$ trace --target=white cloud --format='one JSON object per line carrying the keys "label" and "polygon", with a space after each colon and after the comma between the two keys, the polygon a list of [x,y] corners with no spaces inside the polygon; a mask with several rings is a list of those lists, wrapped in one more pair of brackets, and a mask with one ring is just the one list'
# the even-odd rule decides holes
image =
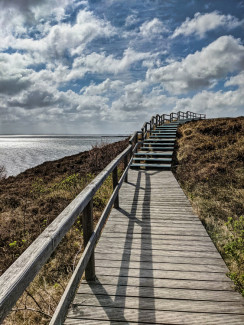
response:
{"label": "white cloud", "polygon": [[243,20],[239,21],[236,17],[229,15],[222,15],[215,11],[214,12],[205,14],[200,14],[199,12],[195,14],[193,19],[187,18],[180,27],[176,28],[172,36],[172,38],[182,35],[188,36],[194,34],[202,38],[203,38],[208,31],[213,30],[217,28],[222,26],[229,30],[237,27],[243,25]]}
{"label": "white cloud", "polygon": [[225,87],[232,86],[238,86],[243,88],[244,86],[244,71],[243,71],[237,75],[232,77],[227,81],[225,83]]}
{"label": "white cloud", "polygon": [[127,16],[125,23],[125,26],[128,27],[133,25],[137,23],[138,23],[139,20],[136,15],[132,14],[132,15]]}
{"label": "white cloud", "polygon": [[124,51],[122,59],[118,59],[111,55],[106,56],[105,52],[100,54],[95,52],[88,55],[79,57],[74,60],[73,66],[71,71],[67,77],[68,80],[81,78],[85,73],[89,72],[102,74],[107,73],[113,74],[115,75],[119,73],[124,72],[134,63],[151,57],[151,53],[146,53],[136,52],[129,48]]}
{"label": "white cloud", "polygon": [[31,84],[30,77],[33,71],[33,70],[25,68],[32,62],[32,59],[26,54],[23,55],[18,53],[11,54],[5,53],[0,53],[0,93],[4,94],[8,94],[8,95],[17,93],[24,89],[28,88]]}
{"label": "white cloud", "polygon": [[41,39],[35,40],[31,38],[22,38],[12,39],[9,45],[18,50],[24,50],[34,52],[39,55],[39,62],[45,62],[47,58],[60,59],[65,60],[65,51],[69,52],[71,55],[80,54],[87,45],[90,42],[97,37],[108,37],[115,34],[115,29],[107,22],[96,17],[90,11],[83,10],[78,13],[75,25],[64,23],[57,24],[51,27],[47,35]]}
{"label": "white cloud", "polygon": [[38,30],[38,28],[43,29],[46,24],[47,19],[50,18],[54,21],[58,22],[64,18],[65,14],[65,10],[68,5],[72,4],[72,0],[62,0],[58,1],[54,0],[35,0],[31,1],[21,0],[1,0],[0,3],[0,48],[7,48],[13,44],[14,44],[14,37],[18,38],[20,36],[26,38],[28,32],[30,28]]}
{"label": "white cloud", "polygon": [[140,32],[141,36],[147,38],[151,38],[168,31],[167,29],[164,25],[159,19],[155,18],[153,20],[143,23],[140,27]]}
{"label": "white cloud", "polygon": [[80,92],[84,94],[85,95],[96,95],[105,94],[108,92],[110,92],[110,96],[111,94],[112,96],[113,92],[117,92],[121,90],[121,89],[124,85],[124,82],[117,80],[113,81],[108,78],[103,82],[97,85],[93,84],[92,84],[87,87],[82,88]]}
{"label": "white cloud", "polygon": [[225,92],[221,91],[215,92],[207,91],[203,91],[198,93],[194,96],[192,98],[188,98],[178,99],[174,109],[174,111],[185,110],[189,110],[194,112],[203,113],[207,114],[207,117],[211,117],[232,116],[236,115],[243,114],[244,108],[244,103],[243,90],[239,89],[235,91],[229,91]]}
{"label": "white cloud", "polygon": [[148,69],[147,77],[151,82],[162,83],[166,90],[173,93],[178,94],[194,90],[213,86],[217,80],[224,77],[229,73],[230,73],[244,69],[244,46],[240,44],[240,40],[236,39],[231,36],[224,36],[219,38],[200,51],[189,55],[181,61],[175,61],[165,66],[155,69]]}

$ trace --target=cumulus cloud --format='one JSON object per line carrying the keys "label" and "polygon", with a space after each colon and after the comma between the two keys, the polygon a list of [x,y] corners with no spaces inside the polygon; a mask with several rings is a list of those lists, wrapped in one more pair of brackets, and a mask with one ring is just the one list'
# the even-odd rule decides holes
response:
{"label": "cumulus cloud", "polygon": [[200,92],[191,98],[186,98],[178,99],[175,106],[174,111],[184,110],[188,110],[200,113],[206,113],[207,117],[226,116],[232,116],[236,114],[243,114],[244,101],[243,94],[242,90],[239,89],[235,91],[225,91],[227,92],[219,91],[218,92],[204,91]]}
{"label": "cumulus cloud", "polygon": [[229,73],[230,73],[244,69],[244,46],[240,44],[240,40],[236,39],[231,36],[222,36],[201,50],[189,55],[181,61],[174,61],[168,65],[155,69],[149,69],[147,73],[147,77],[151,82],[160,83],[170,92],[178,94],[190,91],[213,86],[216,81],[217,80],[224,77]]}
{"label": "cumulus cloud", "polygon": [[240,21],[235,17],[231,15],[222,15],[216,11],[204,14],[200,14],[199,12],[195,14],[193,19],[188,18],[173,32],[172,39],[180,35],[188,36],[194,34],[202,38],[203,38],[208,31],[213,30],[221,26],[226,28],[229,30],[237,27],[243,24],[243,21]]}
{"label": "cumulus cloud", "polygon": [[90,42],[97,37],[108,37],[115,34],[115,29],[110,24],[110,23],[96,17],[90,12],[82,9],[77,16],[76,23],[73,25],[66,23],[57,24],[51,27],[47,35],[41,39],[23,38],[12,39],[9,45],[10,46],[17,50],[23,50],[31,52],[36,52],[36,55],[39,55],[39,62],[44,61],[48,58],[59,59],[65,60],[66,52],[71,55],[80,54],[87,45]]}
{"label": "cumulus cloud", "polygon": [[233,86],[238,86],[243,88],[244,86],[244,73],[243,71],[237,75],[232,77],[227,81],[226,81],[224,85],[226,86],[224,87]]}
{"label": "cumulus cloud", "polygon": [[22,16],[25,23],[33,23],[42,18],[47,16],[52,15],[56,18],[62,18],[65,12],[65,8],[70,4],[72,4],[72,0],[58,0],[60,1],[52,0],[1,0],[0,5],[1,12],[6,12],[11,14],[20,15]]}
{"label": "cumulus cloud", "polygon": [[92,84],[86,87],[83,87],[80,92],[84,94],[85,95],[97,95],[104,94],[108,92],[112,95],[113,92],[118,92],[124,86],[124,82],[119,80],[115,80],[113,81],[108,78],[103,82],[102,83],[95,85],[96,84]]}
{"label": "cumulus cloud", "polygon": [[143,23],[140,27],[140,32],[141,36],[147,38],[151,38],[168,31],[168,30],[160,20],[156,18],[153,19],[153,20]]}
{"label": "cumulus cloud", "polygon": [[1,0],[0,3],[0,49],[6,49],[10,46],[14,45],[15,41],[15,38],[21,37],[24,38],[28,38],[28,33],[32,30],[33,34],[39,33],[43,34],[45,31],[50,19],[54,22],[60,22],[65,16],[65,12],[68,5],[72,4],[71,0],[62,0],[58,1],[54,0],[32,0],[34,1],[26,0]]}
{"label": "cumulus cloud", "polygon": [[32,62],[30,57],[27,55],[22,55],[18,53],[11,54],[5,53],[0,53],[0,93],[9,95],[17,93],[29,87],[31,83],[30,78],[31,73],[32,75],[32,70],[25,68]]}
{"label": "cumulus cloud", "polygon": [[132,49],[129,48],[123,52],[123,57],[120,59],[115,58],[114,55],[107,55],[107,57],[105,53],[98,53],[94,52],[90,54],[85,56],[81,56],[75,59],[71,71],[67,77],[68,80],[74,79],[78,79],[84,76],[88,72],[103,74],[105,73],[116,74],[126,71],[133,63],[146,59],[152,56],[150,53],[146,53],[136,52]]}

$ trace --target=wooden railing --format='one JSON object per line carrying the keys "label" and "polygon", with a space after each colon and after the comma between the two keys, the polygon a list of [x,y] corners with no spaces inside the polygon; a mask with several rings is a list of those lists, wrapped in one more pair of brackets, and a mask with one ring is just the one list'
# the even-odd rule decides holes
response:
{"label": "wooden railing", "polygon": [[[72,277],[74,283],[78,283],[84,271],[87,280],[91,280],[95,278],[94,258],[94,248],[101,232],[101,230],[108,216],[113,204],[117,208],[119,204],[118,192],[124,180],[127,181],[127,173],[132,161],[132,155],[137,146],[135,139],[131,138],[132,143],[106,167],[56,218],[6,271],[0,278],[0,323],[6,316],[21,295],[37,274],[41,268],[46,262],[62,239],[83,211],[82,221],[85,249],[79,264]],[[111,173],[113,173],[113,193],[94,231],[93,232],[92,200],[94,195]],[[127,166],[118,182],[118,165],[122,160]],[[68,290],[68,297],[72,296],[74,286]],[[56,322],[50,322],[53,324],[59,324]]]}
{"label": "wooden railing", "polygon": [[[119,190],[123,182],[127,180],[127,174],[132,161],[132,155],[137,149],[138,145],[155,126],[178,119],[187,118],[205,118],[205,115],[188,112],[173,113],[153,116],[150,121],[144,124],[142,130],[134,133],[129,140],[129,146],[110,163],[57,217],[26,250],[9,268],[0,278],[0,323],[5,318],[8,313],[54,251],[65,235],[70,229],[82,212],[82,221],[84,241],[84,251],[80,260],[68,284],[50,323],[51,325],[61,324],[65,317],[68,307],[72,300],[78,284],[84,272],[87,281],[91,281],[95,279],[94,248],[113,205],[119,208]],[[104,182],[111,173],[113,174],[113,192],[94,230],[93,229],[93,197]],[[122,160],[124,162],[125,168],[120,180],[118,180],[118,166]]]}
{"label": "wooden railing", "polygon": [[156,127],[165,123],[169,123],[175,121],[185,120],[189,119],[194,120],[201,119],[205,119],[207,115],[203,114],[199,114],[188,111],[186,112],[182,112],[180,111],[176,113],[173,112],[169,114],[164,114],[160,115],[152,116],[150,122],[145,122],[141,129],[142,133],[142,139],[144,139],[148,137],[148,135],[150,135],[152,130]]}

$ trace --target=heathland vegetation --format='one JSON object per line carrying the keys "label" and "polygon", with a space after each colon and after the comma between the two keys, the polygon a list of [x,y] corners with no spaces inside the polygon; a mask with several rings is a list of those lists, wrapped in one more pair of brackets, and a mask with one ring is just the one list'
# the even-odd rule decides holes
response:
{"label": "heathland vegetation", "polygon": [[174,171],[176,177],[192,204],[196,212],[205,226],[209,234],[225,261],[230,271],[228,275],[235,283],[237,289],[244,295],[244,117],[237,118],[223,118],[191,122],[181,126],[178,130],[177,150],[175,154]]}

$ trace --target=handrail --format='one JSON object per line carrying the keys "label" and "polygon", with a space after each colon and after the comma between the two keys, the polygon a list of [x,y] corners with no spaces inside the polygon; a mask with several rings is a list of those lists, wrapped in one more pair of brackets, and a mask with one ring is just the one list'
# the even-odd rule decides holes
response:
{"label": "handrail", "polygon": [[[165,123],[165,122],[169,122],[178,121],[186,119],[204,119],[206,118],[206,114],[200,114],[188,111],[186,112],[178,111],[177,113],[173,112],[169,114],[165,114],[153,116],[151,117],[150,122],[145,122],[142,127],[141,129],[142,135],[142,139],[145,139],[148,135],[152,134],[151,133],[155,126],[156,127]],[[149,128],[148,130],[148,126],[149,124]]]}
{"label": "handrail", "polygon": [[[113,179],[116,179],[117,167],[121,160],[126,157],[131,153],[133,146],[129,145],[126,149],[113,160],[102,172],[98,174],[92,182],[85,187],[85,188],[56,218],[37,238],[26,250],[6,271],[0,278],[0,323],[6,316],[21,295],[34,278],[41,268],[46,262],[62,239],[69,230],[83,210],[88,206],[94,195],[104,182],[110,173],[113,172]],[[116,181],[113,183],[115,189],[117,185]],[[85,233],[87,229],[83,229],[83,233]]]}
{"label": "handrail", "polygon": [[[96,243],[100,236],[103,227],[107,219],[113,204],[118,194],[120,188],[126,176],[132,162],[133,158],[131,158],[129,163],[123,173],[106,206],[98,223],[97,224],[95,229],[90,238],[88,243],[70,280],[60,301],[50,322],[49,325],[58,325],[62,324],[64,320],[69,306],[72,301],[76,291],[78,285],[85,270],[86,266],[93,251]],[[137,143],[132,152],[136,151],[138,143]]]}

